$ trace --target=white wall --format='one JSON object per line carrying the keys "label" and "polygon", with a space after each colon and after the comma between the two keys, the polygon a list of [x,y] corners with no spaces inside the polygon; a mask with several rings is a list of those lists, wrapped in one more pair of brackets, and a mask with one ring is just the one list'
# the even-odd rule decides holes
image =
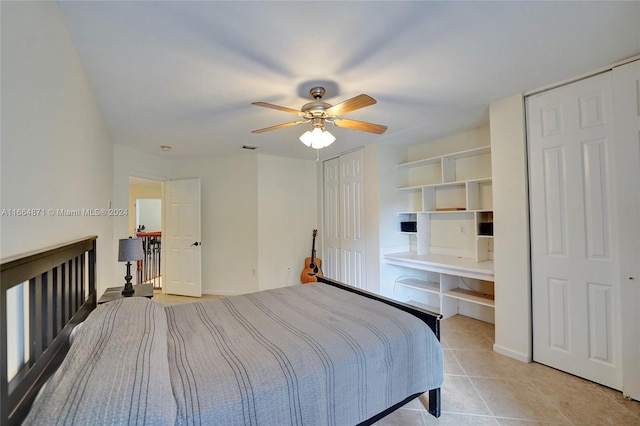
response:
{"label": "white wall", "polygon": [[257,182],[258,162],[256,154],[248,152],[233,156],[207,157],[196,159],[174,160],[177,168],[173,179],[201,178],[202,261],[202,285],[203,293],[229,295],[258,291],[258,195]]}
{"label": "white wall", "polygon": [[[258,272],[260,290],[300,284],[300,274],[304,266],[305,257],[311,256],[312,230],[318,228],[316,185],[319,162],[263,155],[258,155],[258,251],[259,255]],[[318,249],[319,239],[315,248]]]}
{"label": "white wall", "polygon": [[529,245],[527,156],[525,124],[524,102],[521,93],[493,103],[490,108],[494,220],[495,300],[495,351],[523,361],[532,360],[530,261]]}
{"label": "white wall", "polygon": [[[316,162],[268,156],[245,152],[231,156],[180,159],[150,155],[119,145],[114,145],[114,204],[128,203],[129,175],[163,181],[177,179],[199,178],[201,182],[202,262],[202,289],[205,294],[236,295],[299,282],[299,275],[311,243],[311,230],[317,226]],[[119,218],[114,221],[114,240],[113,253],[117,252],[117,239],[128,235],[128,218]],[[115,277],[119,280],[123,266],[114,261]]]}
{"label": "white wall", "polygon": [[0,205],[1,209],[45,209],[46,216],[13,217],[7,216],[1,217],[0,257],[5,257],[46,247],[90,235],[98,235],[98,287],[111,281],[111,218],[107,216],[78,216],[64,217],[51,214],[50,209],[87,209],[108,208],[112,195],[113,156],[110,135],[102,119],[100,111],[86,78],[65,23],[55,2],[3,2],[1,21],[2,32],[1,91],[2,103]]}
{"label": "white wall", "polygon": [[424,143],[410,146],[407,151],[407,161],[413,161],[425,158],[428,158],[466,150],[491,145],[490,131],[489,127],[482,127],[482,128],[460,133],[440,139],[431,141]]}
{"label": "white wall", "polygon": [[[397,188],[405,185],[405,177],[397,169],[396,165],[407,161],[407,148],[400,149],[395,146],[387,144],[378,144],[378,180],[378,205],[377,209],[379,228],[379,239],[378,260],[383,255],[381,251],[385,248],[396,248],[391,251],[408,251],[409,240],[408,236],[400,234],[398,217],[397,212],[407,210],[406,194],[398,192]],[[392,297],[393,284],[396,278],[403,273],[400,269],[394,266],[385,265],[382,260],[379,260],[378,267],[379,272],[378,293],[388,297]],[[370,291],[377,291],[370,287]]]}
{"label": "white wall", "polygon": [[162,230],[162,210],[163,206],[162,201],[162,196],[158,196],[157,198],[143,198],[137,197],[135,203],[135,213],[132,215],[136,217],[135,221],[137,222],[135,228],[144,227],[144,232],[158,232]]}
{"label": "white wall", "polygon": [[364,281],[366,290],[378,293],[380,293],[380,213],[380,167],[385,164],[383,158],[381,158],[385,151],[380,149],[380,144],[369,144],[364,147],[364,199],[365,209],[364,214],[366,239],[365,242],[365,268],[366,266]]}

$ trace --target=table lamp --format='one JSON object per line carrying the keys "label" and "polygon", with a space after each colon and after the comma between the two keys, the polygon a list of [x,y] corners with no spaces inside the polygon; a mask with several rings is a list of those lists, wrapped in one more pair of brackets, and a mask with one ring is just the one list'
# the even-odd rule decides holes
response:
{"label": "table lamp", "polygon": [[119,247],[118,262],[126,262],[127,270],[125,278],[126,282],[122,294],[124,296],[131,296],[135,293],[131,281],[131,261],[136,261],[144,258],[144,252],[141,238],[130,238],[119,240]]}

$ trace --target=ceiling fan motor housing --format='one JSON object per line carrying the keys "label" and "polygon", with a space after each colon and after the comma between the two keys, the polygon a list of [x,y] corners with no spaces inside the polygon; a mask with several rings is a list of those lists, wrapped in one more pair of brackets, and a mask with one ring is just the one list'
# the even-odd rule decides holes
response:
{"label": "ceiling fan motor housing", "polygon": [[322,87],[314,87],[310,89],[310,94],[312,98],[317,100],[321,99],[324,95],[325,93],[325,89]]}
{"label": "ceiling fan motor housing", "polygon": [[330,117],[324,112],[328,109],[332,107],[332,105],[321,101],[321,99],[325,93],[325,89],[322,87],[313,87],[309,92],[312,98],[316,99],[302,106],[301,111],[304,117],[308,119],[313,119],[313,127],[322,127],[323,123],[316,124],[317,119]]}

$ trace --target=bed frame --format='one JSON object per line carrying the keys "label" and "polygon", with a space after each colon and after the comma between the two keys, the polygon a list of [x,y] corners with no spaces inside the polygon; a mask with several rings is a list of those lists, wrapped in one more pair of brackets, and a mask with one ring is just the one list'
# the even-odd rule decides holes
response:
{"label": "bed frame", "polygon": [[[1,283],[0,300],[0,425],[18,425],[25,419],[32,403],[41,387],[61,363],[69,348],[69,335],[74,326],[83,321],[96,306],[96,236],[91,236],[76,241],[9,259],[2,260],[0,268]],[[8,353],[7,318],[7,291],[21,284],[27,286],[28,311],[27,316],[29,326],[24,332],[29,345],[29,355],[26,363],[13,378],[9,381],[7,362]],[[318,281],[380,301],[412,314],[426,323],[440,340],[440,315],[405,304],[323,277],[318,277]],[[428,411],[436,417],[440,416],[441,398],[439,389],[429,390]],[[360,424],[369,426],[423,393],[417,393]]]}
{"label": "bed frame", "polygon": [[[91,236],[53,247],[1,261],[0,271],[0,425],[19,425],[28,414],[29,409],[39,390],[61,362],[69,349],[69,334],[75,325],[83,321],[96,305],[96,236]],[[8,376],[7,291],[22,284],[26,287],[28,310],[26,317],[28,328],[23,331],[29,346],[28,361],[10,381]]]}

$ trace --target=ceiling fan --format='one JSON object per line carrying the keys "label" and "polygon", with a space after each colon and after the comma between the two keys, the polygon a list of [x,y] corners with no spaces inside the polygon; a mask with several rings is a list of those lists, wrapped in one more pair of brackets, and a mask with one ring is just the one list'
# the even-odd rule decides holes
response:
{"label": "ceiling fan", "polygon": [[[387,126],[337,117],[352,111],[375,104],[376,100],[367,95],[362,94],[342,102],[333,106],[321,100],[326,90],[322,87],[313,87],[310,91],[310,95],[314,100],[302,106],[301,111],[264,102],[252,102],[253,105],[274,109],[297,115],[303,119],[251,131],[256,134],[307,123],[312,123],[312,131],[304,133],[300,139],[305,144],[314,148],[321,148],[331,143],[336,139],[325,129],[325,123],[332,123],[339,127],[378,134],[382,134],[387,130]],[[317,137],[324,137],[322,143],[320,139],[311,139],[313,134]]]}

